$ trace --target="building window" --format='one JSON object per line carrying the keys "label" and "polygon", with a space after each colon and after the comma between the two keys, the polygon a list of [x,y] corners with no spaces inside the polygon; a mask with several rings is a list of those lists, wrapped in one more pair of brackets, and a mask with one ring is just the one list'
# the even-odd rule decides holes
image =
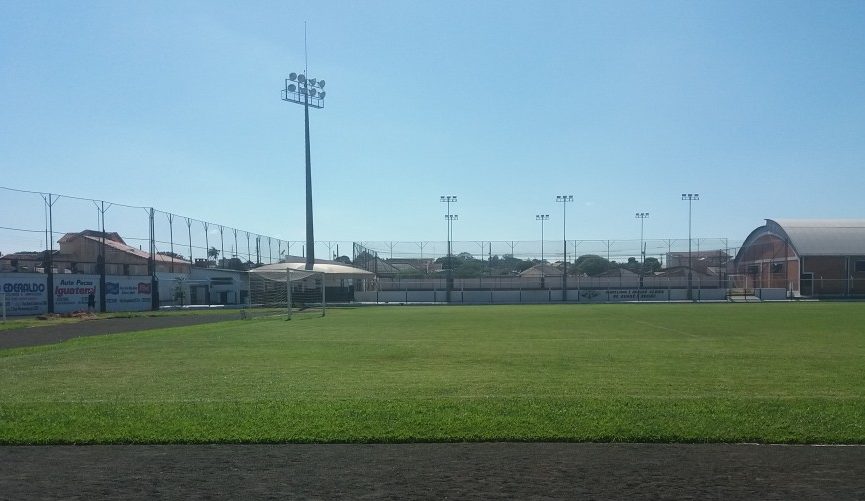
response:
{"label": "building window", "polygon": [[865,260],[856,260],[855,263],[854,267],[855,273],[865,273]]}
{"label": "building window", "polygon": [[782,273],[784,269],[784,264],[782,263],[772,263],[771,268],[771,272],[774,273]]}
{"label": "building window", "polygon": [[747,266],[747,273],[751,275],[757,275],[759,272],[759,266],[755,264]]}

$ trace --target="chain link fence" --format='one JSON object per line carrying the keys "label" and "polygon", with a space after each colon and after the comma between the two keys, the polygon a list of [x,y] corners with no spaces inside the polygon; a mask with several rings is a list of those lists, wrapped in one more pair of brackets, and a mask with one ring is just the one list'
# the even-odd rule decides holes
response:
{"label": "chain link fence", "polygon": [[[16,295],[34,288],[49,290],[47,311],[90,308],[100,311],[140,308],[145,300],[154,308],[169,305],[210,304],[243,304],[250,299],[243,273],[258,266],[280,262],[288,256],[305,256],[306,244],[154,208],[80,197],[0,187],[4,217],[0,224],[0,273],[42,274],[47,278],[3,285]],[[319,241],[315,242],[315,255],[374,272],[377,278],[352,285],[354,291],[387,291],[570,290],[576,289],[657,290],[730,287],[731,264],[741,242],[721,238],[665,239],[493,241],[489,240],[461,241]],[[19,298],[19,305],[26,310],[28,302]],[[694,271],[690,279],[682,269]]]}

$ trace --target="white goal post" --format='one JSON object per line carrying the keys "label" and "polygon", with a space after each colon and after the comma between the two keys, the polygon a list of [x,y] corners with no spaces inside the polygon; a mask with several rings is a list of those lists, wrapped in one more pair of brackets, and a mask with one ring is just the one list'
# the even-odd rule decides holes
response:
{"label": "white goal post", "polygon": [[247,311],[246,318],[268,316],[285,316],[288,321],[297,313],[326,315],[326,297],[325,276],[322,272],[314,271],[303,271],[287,268],[283,270],[253,270],[248,273],[248,280]]}

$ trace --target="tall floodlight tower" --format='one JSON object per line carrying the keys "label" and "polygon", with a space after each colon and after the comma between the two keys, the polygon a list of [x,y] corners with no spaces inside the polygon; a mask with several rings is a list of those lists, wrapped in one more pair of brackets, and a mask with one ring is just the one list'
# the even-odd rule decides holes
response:
{"label": "tall floodlight tower", "polygon": [[692,238],[691,234],[692,226],[692,201],[699,201],[699,194],[681,194],[682,200],[687,200],[689,209],[688,224],[688,242],[689,246],[688,253],[688,281],[687,300],[693,300],[692,285]]}
{"label": "tall floodlight tower", "polygon": [[641,294],[643,286],[644,267],[646,248],[644,241],[644,220],[649,217],[649,212],[639,212],[635,214],[635,218],[639,219],[641,231],[640,235],[640,249],[641,255],[639,279],[638,300],[641,300]]}
{"label": "tall floodlight tower", "polygon": [[547,214],[536,214],[536,220],[540,221],[541,227],[541,288],[544,289],[545,287],[545,279],[544,256],[544,223],[549,220],[550,216]]}
{"label": "tall floodlight tower", "polygon": [[451,299],[451,294],[453,287],[453,274],[452,245],[452,235],[453,221],[458,220],[458,215],[450,213],[450,203],[457,203],[457,196],[453,195],[444,195],[440,197],[440,203],[446,203],[447,207],[447,213],[445,216],[447,223],[447,266],[446,293],[446,302],[450,303]]}
{"label": "tall floodlight tower", "polygon": [[562,287],[562,298],[563,302],[567,302],[567,265],[568,261],[567,254],[566,225],[566,209],[567,203],[573,203],[573,195],[560,195],[556,197],[556,203],[562,203],[563,209],[563,264]]}
{"label": "tall floodlight tower", "polygon": [[309,107],[320,109],[324,107],[324,99],[326,94],[324,90],[325,80],[309,78],[303,73],[296,73],[292,72],[285,81],[285,87],[282,91],[282,100],[303,105],[305,122],[305,154],[306,164],[305,168],[306,186],[306,259],[305,270],[312,270],[314,263],[314,240],[312,194],[310,144],[309,119]]}

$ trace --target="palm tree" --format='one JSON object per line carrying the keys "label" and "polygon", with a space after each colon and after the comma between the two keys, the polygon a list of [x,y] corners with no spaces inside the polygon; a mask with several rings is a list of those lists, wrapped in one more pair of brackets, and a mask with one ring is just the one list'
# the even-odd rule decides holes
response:
{"label": "palm tree", "polygon": [[213,247],[211,247],[207,252],[208,259],[212,258],[213,261],[216,262],[220,253],[220,252],[217,248]]}

